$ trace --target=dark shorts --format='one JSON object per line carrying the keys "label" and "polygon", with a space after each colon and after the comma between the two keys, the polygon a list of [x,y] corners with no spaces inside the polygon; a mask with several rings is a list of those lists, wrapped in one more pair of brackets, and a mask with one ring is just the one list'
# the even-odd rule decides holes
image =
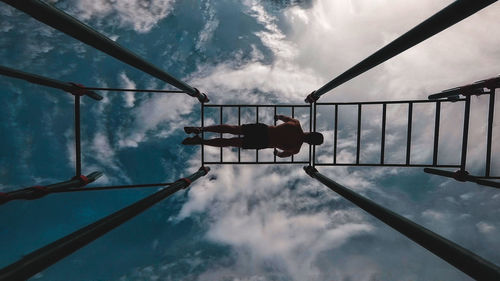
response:
{"label": "dark shorts", "polygon": [[268,147],[269,140],[268,139],[268,127],[266,124],[258,123],[256,124],[246,124],[242,125],[243,140],[243,144],[242,149],[263,149]]}

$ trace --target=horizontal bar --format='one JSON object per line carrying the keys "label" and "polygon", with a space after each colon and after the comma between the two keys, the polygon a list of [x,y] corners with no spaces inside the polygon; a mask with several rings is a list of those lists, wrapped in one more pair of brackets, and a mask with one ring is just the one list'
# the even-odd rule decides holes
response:
{"label": "horizontal bar", "polygon": [[159,191],[93,223],[86,226],[37,250],[36,250],[10,265],[0,270],[0,280],[25,280],[40,272],[93,241],[138,215],[176,192],[189,186],[189,182],[193,182],[208,173],[209,167],[201,168],[195,173],[187,177],[186,180],[180,180],[166,188]]}
{"label": "horizontal bar", "polygon": [[311,94],[313,101],[318,100],[322,95],[365,72],[420,43],[475,13],[496,1],[497,0],[457,0],[401,36],[377,51],[362,61],[338,76]]}
{"label": "horizontal bar", "polygon": [[437,165],[435,166],[431,164],[412,164],[406,165],[408,164],[390,163],[385,163],[382,165],[379,163],[361,163],[357,164],[353,163],[315,163],[315,165],[322,166],[359,166],[376,167],[380,166],[381,167],[386,167],[384,166],[391,167],[430,167],[451,168],[458,168],[461,166],[459,165]]}
{"label": "horizontal bar", "polygon": [[428,99],[432,100],[435,99],[439,99],[443,98],[454,97],[460,95],[464,96],[467,95],[476,95],[489,94],[493,92],[484,92],[482,88],[487,88],[491,89],[500,88],[500,75],[495,77],[474,82],[474,83],[445,90],[439,93],[433,94],[428,96]]}
{"label": "horizontal bar", "polygon": [[173,184],[171,183],[158,183],[154,184],[139,184],[111,186],[100,186],[92,187],[76,188],[72,188],[63,190],[53,191],[49,193],[63,193],[71,192],[92,191],[99,191],[106,190],[125,189],[141,188],[156,187],[161,187]]}
{"label": "horizontal bar", "polygon": [[[435,100],[400,100],[396,101],[378,101],[356,102],[331,102],[317,103],[318,106],[325,105],[367,105],[371,104],[375,105],[384,104],[397,104],[418,103],[433,103],[438,102]],[[465,97],[455,100],[440,100],[440,102],[451,102],[466,101]]]}
{"label": "horizontal bar", "polygon": [[480,185],[492,187],[496,188],[500,188],[500,182],[496,182],[487,180],[477,177],[464,173],[441,170],[429,168],[424,168],[424,172],[431,174],[442,176],[450,178],[454,178],[455,180],[464,182],[467,181],[476,183]]}
{"label": "horizontal bar", "polygon": [[166,90],[146,89],[128,89],[114,88],[110,88],[90,87],[84,87],[85,89],[90,90],[108,91],[113,92],[131,92],[150,93],[186,93],[185,91],[175,90]]}
{"label": "horizontal bar", "polygon": [[61,90],[73,94],[77,93],[85,95],[95,100],[102,100],[103,97],[94,92],[89,89],[85,89],[80,87],[73,83],[60,81],[58,80],[30,73],[25,72],[10,68],[2,66],[0,66],[0,75],[7,76],[13,78],[21,79],[31,83],[49,87]]}
{"label": "horizontal bar", "polygon": [[307,174],[320,182],[341,196],[378,219],[384,223],[421,246],[428,250],[448,263],[476,280],[500,280],[500,268],[496,265],[486,260],[472,252],[453,242],[408,219],[403,216],[384,207],[350,189],[345,187],[323,175],[313,168],[314,167],[303,167]]}
{"label": "horizontal bar", "polygon": [[308,108],[311,106],[307,105],[301,104],[285,105],[281,104],[276,105],[272,104],[262,104],[258,105],[252,104],[206,104],[205,107],[251,107],[297,107]]}
{"label": "horizontal bar", "polygon": [[232,164],[230,165],[239,164],[252,165],[271,164],[310,164],[308,163],[310,162],[306,161],[287,162],[283,161],[284,162],[276,161],[277,162],[271,161],[254,162],[248,161],[243,161],[239,162],[233,161],[224,162],[206,161],[205,164]]}
{"label": "horizontal bar", "polygon": [[0,198],[0,205],[9,201],[13,200],[17,200],[21,199],[30,200],[38,199],[50,193],[58,192],[72,188],[82,187],[89,183],[93,182],[103,175],[101,172],[93,172],[84,177],[76,177],[67,181],[57,183],[43,186],[34,186],[12,191],[5,193]]}

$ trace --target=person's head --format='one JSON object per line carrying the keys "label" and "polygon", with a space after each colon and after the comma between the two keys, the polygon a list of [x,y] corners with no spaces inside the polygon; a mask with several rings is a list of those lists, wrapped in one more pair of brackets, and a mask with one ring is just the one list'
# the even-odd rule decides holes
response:
{"label": "person's head", "polygon": [[314,145],[320,145],[322,144],[324,139],[322,134],[317,132],[312,132],[308,133],[305,133],[304,141],[309,144]]}

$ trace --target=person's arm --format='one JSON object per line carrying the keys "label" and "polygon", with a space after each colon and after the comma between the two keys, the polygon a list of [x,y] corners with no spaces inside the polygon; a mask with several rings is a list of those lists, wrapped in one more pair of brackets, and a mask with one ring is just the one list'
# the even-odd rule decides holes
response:
{"label": "person's arm", "polygon": [[282,122],[296,121],[296,119],[291,118],[285,115],[275,115],[275,117],[274,117],[276,121],[279,120],[284,121]]}
{"label": "person's arm", "polygon": [[290,157],[293,153],[289,151],[283,151],[279,152],[276,148],[274,151],[274,155],[279,156],[277,157],[283,158]]}

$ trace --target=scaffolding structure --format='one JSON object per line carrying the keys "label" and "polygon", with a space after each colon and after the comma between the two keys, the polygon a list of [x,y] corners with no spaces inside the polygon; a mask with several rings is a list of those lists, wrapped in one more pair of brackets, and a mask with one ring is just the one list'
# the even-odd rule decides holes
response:
{"label": "scaffolding structure", "polygon": [[[74,18],[50,5],[38,0],[1,0],[6,3],[42,22],[179,89],[179,91],[159,90],[143,90],[87,87],[77,83],[60,81],[0,66],[0,74],[68,92],[74,96],[75,162],[75,175],[70,180],[45,186],[34,186],[0,194],[0,204],[19,199],[37,199],[51,193],[85,191],[159,186],[164,188],[98,221],[76,231],[29,254],[0,270],[0,280],[24,280],[45,269],[178,191],[186,188],[197,179],[207,174],[210,169],[204,164],[305,164],[305,172],[337,193],[471,277],[480,280],[500,280],[500,267],[435,233],[367,199],[321,174],[316,168],[320,166],[372,166],[425,167],[425,172],[494,187],[500,187],[495,180],[500,178],[491,174],[491,153],[495,90],[500,87],[500,77],[496,77],[429,96],[429,100],[392,101],[345,103],[318,103],[318,99],[327,92],[434,35],[497,1],[494,0],[457,0],[448,6],[306,97],[307,105],[229,105],[207,104],[209,100],[206,94],[172,76]],[[223,124],[223,109],[232,107],[238,109],[238,124],[241,124],[241,109],[248,107],[255,108],[255,121],[259,122],[259,108],[273,108],[275,116],[278,108],[290,108],[293,118],[297,107],[309,109],[309,132],[316,132],[316,112],[319,106],[334,108],[335,140],[331,163],[316,160],[316,146],[309,146],[308,161],[293,159],[289,161],[277,161],[276,157],[271,161],[259,161],[259,150],[255,151],[255,161],[241,161],[241,152],[238,148],[237,161],[225,161],[222,148],[219,161],[205,161],[205,147],[201,145],[201,167],[197,172],[171,183],[161,183],[95,187],[85,188],[87,184],[98,179],[103,173],[97,172],[82,176],[80,137],[80,100],[83,95],[98,101],[103,98],[95,92],[101,90],[120,90],[177,93],[184,93],[199,100],[201,104],[201,126],[205,127],[205,112],[207,108],[220,109],[219,122]],[[466,171],[468,134],[471,95],[485,95],[489,95],[486,169],[484,175],[473,176]],[[460,163],[442,164],[437,160],[440,126],[440,113],[441,103],[456,102],[464,104],[464,122]],[[419,103],[435,103],[434,139],[432,163],[427,164],[412,164],[411,159],[411,145],[413,105]],[[408,113],[406,155],[404,163],[386,163],[385,158],[385,137],[387,104],[406,104]],[[376,163],[365,163],[361,161],[361,118],[363,114],[363,106],[369,104],[382,106],[382,134],[380,160]],[[357,107],[357,135],[355,163],[341,163],[337,161],[337,147],[338,115],[339,107],[352,104]],[[459,168],[455,172],[434,168]]]}

